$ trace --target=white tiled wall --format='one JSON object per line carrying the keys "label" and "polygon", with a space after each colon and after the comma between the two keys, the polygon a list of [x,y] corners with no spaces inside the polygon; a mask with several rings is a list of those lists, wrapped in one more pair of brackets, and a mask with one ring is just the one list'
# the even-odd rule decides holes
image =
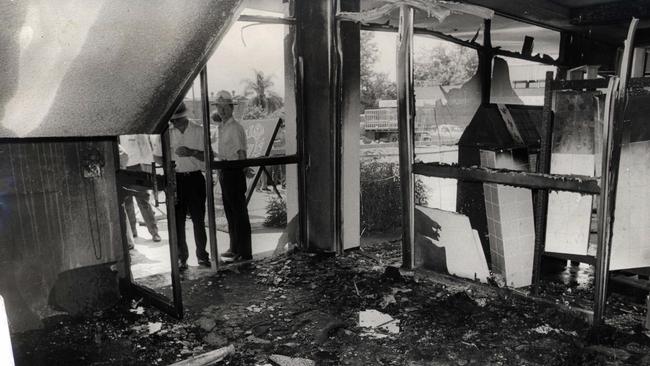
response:
{"label": "white tiled wall", "polygon": [[477,279],[485,283],[489,277],[489,273],[485,257],[477,231],[472,229],[468,216],[461,214],[428,207],[419,206],[415,207],[440,226],[438,230],[439,238],[426,237],[421,233],[416,233],[415,261],[416,266],[427,266],[429,258],[421,253],[427,250],[424,246],[432,245],[438,248],[444,248],[446,258],[436,258],[435,260],[444,260],[449,274],[473,280]]}
{"label": "white tiled wall", "polygon": [[[484,184],[484,189],[492,264],[492,271],[503,275],[508,286],[519,287],[530,285],[532,280],[532,274],[534,247],[534,226],[532,197],[531,190],[494,184]],[[481,150],[481,166],[501,169],[528,170],[527,161],[517,161],[510,152],[498,152]]]}

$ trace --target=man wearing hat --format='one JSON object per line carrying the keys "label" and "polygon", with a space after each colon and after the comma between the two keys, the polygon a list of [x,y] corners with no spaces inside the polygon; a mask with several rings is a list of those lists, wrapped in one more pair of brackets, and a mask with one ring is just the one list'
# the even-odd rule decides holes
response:
{"label": "man wearing hat", "polygon": [[175,163],[177,187],[177,201],[175,207],[175,213],[180,264],[179,267],[182,271],[187,269],[187,260],[189,256],[185,233],[185,226],[186,216],[189,212],[193,225],[193,229],[196,247],[196,255],[200,266],[210,267],[210,259],[206,250],[207,238],[205,227],[205,214],[206,186],[205,179],[201,171],[204,166],[204,152],[203,127],[193,122],[188,119],[188,111],[186,105],[182,102],[170,120],[169,130],[172,159]]}
{"label": "man wearing hat", "polygon": [[[252,259],[251,236],[251,228],[247,209],[246,194],[246,175],[244,169],[240,168],[219,169],[219,180],[221,188],[223,204],[228,224],[230,243],[230,249],[221,255],[223,261],[227,262]],[[235,102],[229,92],[222,90],[217,93],[216,101],[212,104],[216,105],[216,113],[212,118],[219,121],[218,132],[217,159],[222,160],[242,160],[247,158],[247,140],[244,128],[233,117],[233,113]]]}

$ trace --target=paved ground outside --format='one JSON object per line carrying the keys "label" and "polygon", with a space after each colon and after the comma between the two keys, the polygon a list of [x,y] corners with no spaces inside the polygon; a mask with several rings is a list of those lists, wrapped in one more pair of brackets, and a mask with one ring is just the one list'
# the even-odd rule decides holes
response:
{"label": "paved ground outside", "polygon": [[[162,242],[153,242],[145,226],[137,225],[138,237],[134,238],[135,248],[130,251],[132,264],[131,268],[134,280],[139,283],[151,288],[156,288],[171,285],[171,271],[169,241],[169,232],[167,228],[167,220],[164,218],[158,221],[159,232],[162,239]],[[272,254],[282,233],[283,229],[277,228],[268,228],[263,225],[266,215],[266,205],[268,200],[276,195],[275,193],[263,191],[256,191],[252,197],[248,207],[252,230],[252,243],[253,255],[255,259],[260,259]],[[186,239],[190,255],[188,261],[192,277],[214,273],[211,269],[198,266],[195,250],[195,244],[192,223],[189,217],[186,221]],[[223,253],[229,249],[229,237],[227,231],[227,223],[220,200],[215,200],[217,224],[217,238],[218,252]],[[163,204],[159,206],[156,211],[157,216],[165,213]],[[214,198],[221,197],[218,191]]]}

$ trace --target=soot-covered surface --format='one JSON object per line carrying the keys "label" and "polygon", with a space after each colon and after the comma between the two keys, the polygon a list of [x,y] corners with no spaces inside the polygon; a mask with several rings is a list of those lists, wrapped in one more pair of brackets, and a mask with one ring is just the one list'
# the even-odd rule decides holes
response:
{"label": "soot-covered surface", "polygon": [[242,0],[201,0],[186,2],[171,0],[151,1],[105,0],[63,0],[54,2],[46,0],[6,1],[0,7],[0,20],[4,26],[0,33],[0,137],[95,136],[107,136],[137,133],[150,133],[167,112],[204,59],[236,19]]}

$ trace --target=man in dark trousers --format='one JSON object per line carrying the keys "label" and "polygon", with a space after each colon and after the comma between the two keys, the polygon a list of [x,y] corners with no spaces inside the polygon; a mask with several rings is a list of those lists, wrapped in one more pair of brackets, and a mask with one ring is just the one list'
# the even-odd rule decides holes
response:
{"label": "man in dark trousers", "polygon": [[189,120],[187,107],[182,102],[170,120],[169,132],[172,155],[172,159],[175,163],[177,187],[177,202],[175,206],[175,213],[180,264],[179,269],[184,270],[188,269],[187,260],[189,256],[185,233],[185,226],[186,216],[189,212],[193,225],[193,230],[196,247],[196,254],[199,266],[211,267],[209,256],[206,250],[207,238],[205,227],[206,182],[202,172],[204,157],[203,127]]}
{"label": "man in dark trousers", "polygon": [[[251,234],[251,229],[247,207],[246,196],[246,176],[245,169],[239,168],[219,169],[219,177],[225,214],[227,218],[230,242],[230,249],[221,255],[223,262],[229,262],[252,259]],[[223,90],[217,93],[217,98],[215,102],[217,119],[221,121],[218,127],[218,135],[217,156],[218,160],[242,160],[247,158],[247,139],[243,126],[233,118],[234,100],[229,92]]]}

